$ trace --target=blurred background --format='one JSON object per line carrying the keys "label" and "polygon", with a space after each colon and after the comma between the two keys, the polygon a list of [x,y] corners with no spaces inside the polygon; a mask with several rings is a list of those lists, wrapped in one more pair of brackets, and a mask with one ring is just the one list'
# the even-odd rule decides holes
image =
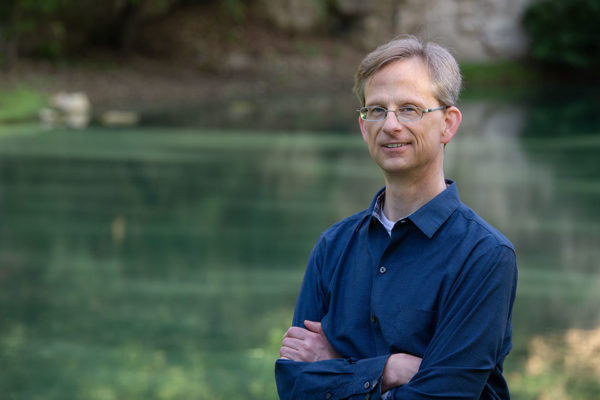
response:
{"label": "blurred background", "polygon": [[0,4],[0,399],[36,399],[277,399],[272,370],[283,334],[288,326],[308,255],[319,234],[337,220],[366,208],[383,181],[364,146],[357,125],[357,101],[351,93],[355,68],[367,51],[399,34],[410,33],[448,46],[462,64],[465,88],[460,104],[464,122],[446,152],[446,176],[458,182],[462,200],[508,236],[517,248],[520,278],[514,313],[514,348],[504,364],[513,398],[524,400],[600,399],[600,121],[598,70],[600,66],[600,0],[387,0],[372,2],[349,0],[2,0]]}

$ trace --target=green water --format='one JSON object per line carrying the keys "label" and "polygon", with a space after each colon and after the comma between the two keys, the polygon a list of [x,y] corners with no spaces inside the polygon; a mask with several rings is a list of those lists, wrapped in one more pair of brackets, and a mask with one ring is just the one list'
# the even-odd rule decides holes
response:
{"label": "green water", "polygon": [[[36,126],[0,127],[0,398],[9,399],[276,399],[272,368],[283,332],[287,329],[307,256],[320,232],[339,219],[366,207],[383,180],[371,161],[358,133],[243,131],[172,128],[57,130],[45,131]],[[599,133],[577,128],[569,134],[541,135],[528,116],[514,109],[486,103],[465,106],[463,128],[447,149],[446,175],[458,182],[462,200],[503,231],[515,244],[519,256],[520,280],[514,319],[514,349],[506,363],[506,371],[515,399],[534,399],[546,388],[558,385],[575,398],[596,398],[600,377],[588,366],[583,374],[566,361],[559,349],[569,349],[564,339],[568,332],[595,332],[600,326],[600,211]],[[541,356],[550,357],[547,369],[535,370],[536,340],[561,348]]]}

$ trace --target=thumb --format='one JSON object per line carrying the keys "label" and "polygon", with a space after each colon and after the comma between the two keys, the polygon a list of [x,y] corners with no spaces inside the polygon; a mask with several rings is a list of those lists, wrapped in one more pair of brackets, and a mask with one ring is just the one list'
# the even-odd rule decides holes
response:
{"label": "thumb", "polygon": [[319,334],[323,333],[322,331],[322,327],[321,322],[317,322],[308,320],[305,320],[304,323],[305,327],[310,331],[315,333],[319,333]]}

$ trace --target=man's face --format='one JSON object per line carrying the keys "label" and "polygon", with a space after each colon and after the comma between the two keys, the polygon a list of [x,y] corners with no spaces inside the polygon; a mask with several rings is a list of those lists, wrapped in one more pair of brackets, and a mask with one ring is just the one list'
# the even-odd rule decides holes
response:
{"label": "man's face", "polygon": [[[431,174],[442,173],[443,152],[444,144],[449,142],[454,132],[449,134],[447,115],[448,111],[442,110],[424,114],[421,120],[406,122],[398,121],[393,112],[389,112],[383,121],[365,121],[359,118],[359,122],[364,140],[368,146],[371,156],[388,177],[396,175],[409,175],[424,179]],[[408,59],[395,61],[385,66],[377,72],[365,83],[365,106],[380,106],[393,111],[404,106],[417,106],[424,109],[440,106],[434,95],[427,68],[420,59],[414,57]]]}

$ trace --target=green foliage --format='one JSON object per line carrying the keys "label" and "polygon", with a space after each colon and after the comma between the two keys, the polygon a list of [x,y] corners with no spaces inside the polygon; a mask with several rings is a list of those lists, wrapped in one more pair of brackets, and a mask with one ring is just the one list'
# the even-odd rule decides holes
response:
{"label": "green foliage", "polygon": [[4,0],[0,6],[0,17],[4,18],[14,16],[15,14],[44,15],[50,14],[61,7],[68,6],[71,0]]}
{"label": "green foliage", "polygon": [[600,66],[600,31],[597,24],[600,19],[600,2],[596,0],[540,0],[532,4],[524,14],[523,24],[531,39],[531,52],[534,59],[545,63],[557,65],[564,65],[581,69],[590,69]]}
{"label": "green foliage", "polygon": [[66,30],[63,22],[56,18],[57,13],[73,4],[73,0],[5,0],[0,5],[0,49],[4,55],[0,57],[0,62],[11,65],[21,52],[23,48],[33,46],[39,54],[55,58],[62,55],[66,34]]}
{"label": "green foliage", "polygon": [[220,0],[219,2],[222,10],[226,15],[230,16],[234,21],[239,22],[243,21],[246,17],[248,11],[246,5],[243,0]]}
{"label": "green foliage", "polygon": [[[34,56],[53,59],[63,58],[71,54],[79,54],[81,50],[93,45],[111,46],[118,50],[127,50],[132,36],[144,20],[166,14],[183,0],[108,0],[100,2],[92,0],[1,0],[0,5],[0,63],[11,65],[21,55]],[[240,1],[233,1],[236,5]]]}
{"label": "green foliage", "polygon": [[463,77],[465,89],[482,88],[489,90],[491,86],[504,88],[509,87],[520,87],[534,83],[538,77],[538,71],[530,66],[520,63],[512,61],[500,61],[492,63],[461,63],[461,72]]}
{"label": "green foliage", "polygon": [[19,36],[24,33],[30,32],[36,29],[41,20],[51,15],[60,9],[69,6],[72,0],[3,0],[0,4],[0,21],[4,27],[0,31],[0,39],[9,40]]}
{"label": "green foliage", "polygon": [[575,135],[597,135],[600,131],[600,116],[597,111],[597,99],[592,91],[570,89],[572,90],[550,91],[541,91],[536,99],[528,106],[529,116],[525,125],[524,134],[529,137],[567,137]]}
{"label": "green foliage", "polygon": [[596,399],[600,390],[599,371],[596,361],[596,355],[600,349],[599,345],[600,329],[583,330],[571,329],[562,334],[553,334],[541,335],[533,337],[528,345],[528,358],[522,371],[516,372],[511,376],[509,382],[511,389],[511,393],[515,399],[581,400]]}
{"label": "green foliage", "polygon": [[8,121],[24,120],[36,115],[40,108],[44,106],[45,102],[45,98],[41,93],[25,88],[21,88],[12,91],[4,92],[0,92],[0,123]]}

